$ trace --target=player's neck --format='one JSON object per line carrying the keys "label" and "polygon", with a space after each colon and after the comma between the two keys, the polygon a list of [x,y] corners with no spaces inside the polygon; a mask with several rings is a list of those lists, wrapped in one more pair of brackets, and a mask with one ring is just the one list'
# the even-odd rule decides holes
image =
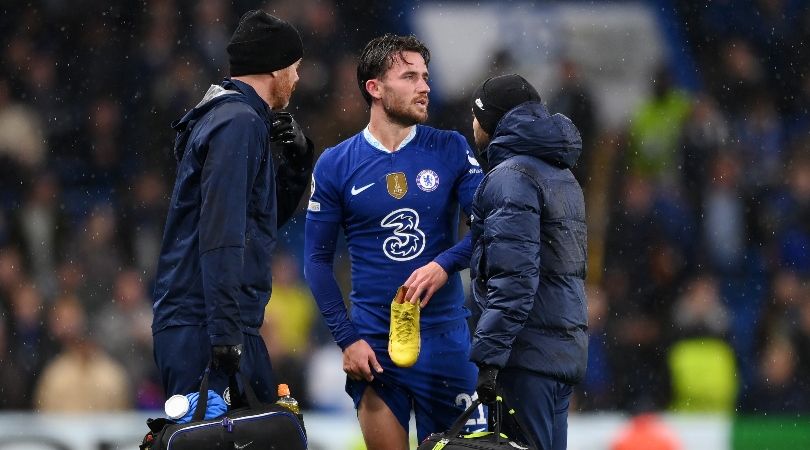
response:
{"label": "player's neck", "polygon": [[369,131],[375,139],[379,142],[390,152],[394,152],[409,134],[415,125],[406,126],[391,120],[381,108],[372,108],[368,127]]}

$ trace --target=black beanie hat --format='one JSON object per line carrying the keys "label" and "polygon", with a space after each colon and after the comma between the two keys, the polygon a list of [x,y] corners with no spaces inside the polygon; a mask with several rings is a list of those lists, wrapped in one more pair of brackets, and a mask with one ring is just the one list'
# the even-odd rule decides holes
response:
{"label": "black beanie hat", "polygon": [[518,74],[511,74],[488,78],[473,94],[473,112],[482,128],[487,134],[492,135],[498,123],[507,112],[526,101],[541,101],[540,95],[530,83]]}
{"label": "black beanie hat", "polygon": [[292,25],[261,10],[253,10],[243,14],[227,48],[229,59],[231,76],[236,76],[271,72],[288,67],[303,56],[303,47],[300,35]]}

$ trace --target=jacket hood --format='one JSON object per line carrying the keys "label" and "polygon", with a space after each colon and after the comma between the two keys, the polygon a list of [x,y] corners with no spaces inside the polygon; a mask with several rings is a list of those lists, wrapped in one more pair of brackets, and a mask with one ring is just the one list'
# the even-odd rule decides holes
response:
{"label": "jacket hood", "polygon": [[562,114],[558,113],[551,115],[543,104],[539,102],[525,102],[506,113],[499,122],[493,134],[492,139],[487,148],[487,156],[492,168],[509,158],[518,155],[528,155],[536,157],[558,167],[569,169],[575,165],[582,151],[582,141],[579,131],[569,118]]}
{"label": "jacket hood", "polygon": [[190,131],[194,123],[216,106],[229,101],[243,101],[252,107],[269,122],[271,115],[270,109],[249,85],[237,80],[226,79],[221,85],[211,85],[199,103],[181,118],[171,123],[171,127],[178,133],[178,137],[183,136],[176,142],[174,150],[175,158],[180,161],[184,152],[185,141],[189,135],[185,131]]}

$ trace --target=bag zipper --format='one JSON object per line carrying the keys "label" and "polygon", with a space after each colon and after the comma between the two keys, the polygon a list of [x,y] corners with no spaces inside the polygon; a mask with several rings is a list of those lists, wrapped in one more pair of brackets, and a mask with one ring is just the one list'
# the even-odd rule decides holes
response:
{"label": "bag zipper", "polygon": [[184,433],[201,428],[220,426],[226,428],[228,432],[232,432],[234,424],[244,421],[246,422],[276,415],[283,415],[293,420],[298,426],[299,434],[304,442],[307,443],[306,438],[303,434],[298,419],[290,413],[281,411],[276,411],[274,412],[268,412],[247,416],[240,417],[232,419],[228,417],[224,417],[221,421],[192,425],[176,430],[170,437],[167,443],[166,449],[171,449],[172,440],[177,436]]}

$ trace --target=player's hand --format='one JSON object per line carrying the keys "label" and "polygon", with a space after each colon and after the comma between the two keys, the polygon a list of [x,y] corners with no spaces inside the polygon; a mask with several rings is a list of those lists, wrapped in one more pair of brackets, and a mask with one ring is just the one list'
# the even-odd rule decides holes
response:
{"label": "player's hand", "polygon": [[430,262],[414,271],[403,285],[407,288],[405,299],[406,302],[415,303],[421,299],[420,307],[424,308],[428,303],[433,294],[441,288],[448,281],[448,275],[438,263],[434,262]]}
{"label": "player's hand", "polygon": [[369,382],[374,379],[374,373],[380,373],[384,370],[377,360],[376,355],[373,350],[365,340],[361,339],[344,348],[343,355],[343,369],[352,380],[365,380]]}
{"label": "player's hand", "polygon": [[274,114],[274,118],[272,124],[272,132],[270,140],[283,145],[297,154],[305,153],[308,148],[307,140],[302,130],[293,117],[289,112],[282,111]]}
{"label": "player's hand", "polygon": [[479,372],[476,390],[479,398],[483,403],[488,404],[495,402],[497,396],[496,389],[496,381],[499,369],[495,366],[489,365],[479,366]]}
{"label": "player's hand", "polygon": [[212,346],[212,364],[214,369],[218,369],[220,370],[229,376],[234,375],[239,369],[242,352],[242,344],[230,346],[222,345]]}

